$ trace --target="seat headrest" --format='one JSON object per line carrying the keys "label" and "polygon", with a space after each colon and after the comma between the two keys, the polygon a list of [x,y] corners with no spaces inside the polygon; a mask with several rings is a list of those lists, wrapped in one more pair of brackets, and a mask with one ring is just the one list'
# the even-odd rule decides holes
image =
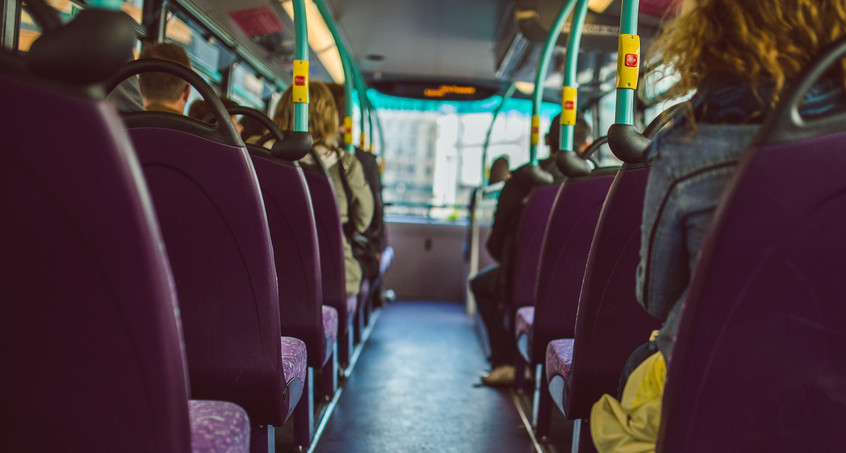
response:
{"label": "seat headrest", "polygon": [[520,183],[530,185],[531,187],[550,185],[554,183],[553,176],[548,172],[535,165],[526,164],[513,171],[511,177]]}
{"label": "seat headrest", "polygon": [[575,152],[562,150],[558,152],[555,158],[555,164],[560,171],[566,176],[572,178],[587,176],[591,174],[591,167],[589,163]]}
{"label": "seat headrest", "polygon": [[27,65],[32,72],[47,79],[78,85],[89,85],[105,81],[111,77],[128,61],[132,58],[132,51],[136,38],[135,23],[129,16],[122,12],[94,8],[81,11],[72,21],[58,28],[46,32],[33,43],[26,58]]}
{"label": "seat headrest", "polygon": [[273,156],[285,160],[295,161],[304,157],[311,150],[313,143],[313,137],[307,132],[286,131],[282,140],[275,142],[270,151]]}

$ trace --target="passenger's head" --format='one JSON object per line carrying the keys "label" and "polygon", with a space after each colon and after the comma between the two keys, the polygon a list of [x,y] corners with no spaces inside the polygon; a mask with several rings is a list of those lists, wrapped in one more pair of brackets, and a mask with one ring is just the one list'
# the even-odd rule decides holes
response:
{"label": "passenger's head", "polygon": [[[339,145],[339,122],[337,109],[331,92],[325,83],[317,81],[309,81],[309,115],[308,128],[315,145],[323,145],[331,148]],[[273,120],[281,130],[293,130],[294,122],[294,110],[292,89],[290,86],[284,93],[277,106]]]}
{"label": "passenger's head", "polygon": [[[180,78],[169,74],[152,72],[139,75],[140,88],[146,107],[152,104],[161,104],[183,112],[191,88],[188,83]],[[180,45],[172,43],[157,43],[145,45],[138,59],[156,58],[173,61],[190,68],[190,61],[186,52]]]}
{"label": "passenger's head", "polygon": [[492,164],[490,171],[489,183],[493,184],[499,182],[508,180],[510,177],[509,161],[507,156],[501,156],[496,158]]}
{"label": "passenger's head", "polygon": [[[788,81],[796,76],[820,50],[846,34],[846,1],[837,0],[681,0],[677,17],[667,23],[651,50],[661,55],[662,62],[669,65],[668,71],[681,75],[680,81],[668,92],[668,97],[674,97],[710,86],[731,85],[747,86],[761,94],[757,88],[763,84],[772,84],[776,90],[771,98],[758,100],[763,104],[773,104],[778,98],[778,94]],[[846,74],[846,60],[840,69]]]}
{"label": "passenger's head", "polygon": [[[580,152],[587,148],[592,143],[591,128],[582,116],[578,116],[574,128],[574,136],[573,145],[574,151]],[[560,149],[559,147],[560,139],[560,122],[561,114],[554,116],[551,122],[549,132],[546,136],[546,143],[550,150],[550,156],[554,157]]]}
{"label": "passenger's head", "polygon": [[[211,110],[208,103],[201,99],[198,99],[193,102],[189,108],[188,112],[188,116],[204,122],[211,114]],[[238,104],[227,98],[223,97],[221,100],[225,108],[238,107]],[[237,115],[230,115],[230,117],[240,135],[244,128],[237,120]]]}

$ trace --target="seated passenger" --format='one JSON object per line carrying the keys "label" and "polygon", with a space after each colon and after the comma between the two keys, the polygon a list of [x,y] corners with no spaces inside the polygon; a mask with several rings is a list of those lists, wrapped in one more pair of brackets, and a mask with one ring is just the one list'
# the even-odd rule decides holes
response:
{"label": "seated passenger", "polygon": [[[551,174],[537,167],[525,165],[511,173],[500,194],[490,235],[486,245],[488,252],[498,263],[480,271],[470,280],[470,287],[473,292],[478,311],[485,325],[491,352],[489,359],[492,370],[481,378],[483,385],[496,386],[508,385],[514,382],[516,368],[512,365],[517,353],[513,336],[510,331],[512,323],[509,317],[509,304],[510,284],[507,280],[510,275],[516,236],[524,208],[532,191],[537,187],[552,184],[554,180]],[[589,139],[589,129],[582,129],[586,133],[575,136],[579,140],[573,145],[579,148],[585,148]],[[552,122],[548,136],[557,136],[559,128],[557,116]],[[553,150],[558,153],[558,138],[551,142]],[[560,182],[565,178],[561,172]],[[554,159],[550,158],[554,166]]]}
{"label": "seated passenger", "polygon": [[[339,146],[339,122],[337,109],[330,90],[324,83],[312,80],[309,84],[309,131],[313,138],[313,148],[330,175],[334,186],[342,225],[346,228],[353,228],[361,233],[365,231],[370,223],[373,215],[373,196],[365,179],[361,165],[357,159]],[[351,244],[344,234],[345,287],[347,296],[354,296],[359,293],[362,277],[362,268],[353,256]],[[273,121],[283,130],[292,130],[294,123],[294,109],[292,89],[289,87],[284,93],[277,107]],[[352,197],[350,201],[345,193],[343,177],[347,180]],[[314,164],[310,153],[302,161],[307,164]]]}
{"label": "seated passenger", "polygon": [[[559,153],[560,133],[560,122],[561,114],[554,117],[551,123],[549,132],[545,137],[545,141],[550,151],[549,158],[540,160],[539,164],[541,168],[552,174],[555,181],[560,182],[564,180],[565,176],[561,171],[556,164],[556,158]],[[574,127],[574,151],[581,153],[592,143],[591,129],[583,117],[579,116]]]}
{"label": "seated passenger", "polygon": [[[767,2],[722,0],[705,1],[685,0],[677,17],[667,24],[655,45],[664,62],[681,76],[667,96],[680,96],[695,90],[691,111],[678,117],[673,125],[656,137],[647,155],[654,158],[645,197],[642,229],[641,260],[637,273],[637,299],[650,314],[665,321],[652,343],[633,354],[624,373],[632,373],[622,392],[621,402],[605,394],[593,407],[590,424],[594,442],[600,452],[624,451],[654,451],[660,420],[661,401],[667,365],[671,366],[673,343],[685,295],[708,227],[724,188],[745,149],[750,145],[760,125],[777,102],[784,88],[824,48],[846,34],[846,4],[841,0],[776,0]],[[821,114],[844,105],[845,61],[841,70],[818,83],[806,96],[802,110],[805,115]]]}
{"label": "seated passenger", "polygon": [[[370,224],[364,232],[370,245],[369,256],[360,262],[363,273],[363,278],[373,280],[379,275],[381,260],[381,254],[387,245],[387,240],[384,225],[384,204],[382,194],[383,188],[379,166],[376,156],[371,153],[356,147],[355,156],[361,163],[365,179],[370,187],[374,202],[374,213]],[[327,85],[333,96],[340,116],[346,115],[346,102],[344,85],[333,83]],[[339,133],[344,135],[345,131],[344,125],[339,123]],[[373,288],[376,294],[382,288]]]}
{"label": "seated passenger", "polygon": [[[184,80],[176,76],[164,73],[148,72],[139,75],[140,88],[146,110],[183,114],[191,89],[190,85]],[[180,45],[172,43],[155,43],[144,46],[140,55],[139,59],[155,58],[173,61],[189,68],[191,67],[190,61],[186,52]]]}

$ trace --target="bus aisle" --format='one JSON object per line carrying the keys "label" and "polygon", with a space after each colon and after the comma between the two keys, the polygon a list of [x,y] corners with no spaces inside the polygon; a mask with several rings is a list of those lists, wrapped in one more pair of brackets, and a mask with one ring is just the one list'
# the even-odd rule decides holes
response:
{"label": "bus aisle", "polygon": [[[465,315],[463,304],[442,302],[397,302],[383,308],[380,315],[321,437],[317,440],[315,451],[321,453],[344,452],[531,452],[537,450],[516,409],[512,391],[475,385],[486,364],[471,318]],[[565,451],[568,439],[556,450]]]}

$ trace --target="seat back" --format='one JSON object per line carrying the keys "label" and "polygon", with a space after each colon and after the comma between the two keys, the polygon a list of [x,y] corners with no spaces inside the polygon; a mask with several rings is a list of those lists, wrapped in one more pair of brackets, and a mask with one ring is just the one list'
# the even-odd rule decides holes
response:
{"label": "seat back", "polygon": [[[65,79],[47,80],[27,70],[21,59],[0,54],[0,109],[15,113],[4,117],[3,143],[0,147],[0,280],[0,388],[0,402],[4,415],[0,430],[0,451],[77,451],[184,452],[191,449],[185,368],[175,295],[150,200],[129,140],[112,107],[90,96],[84,87],[64,85]],[[126,53],[131,49],[134,34],[132,20],[125,20],[131,40],[124,42]],[[92,47],[87,54],[97,63],[98,51]],[[120,40],[112,39],[107,45],[121,45]]]}
{"label": "seat back", "polygon": [[539,276],[537,301],[531,339],[531,363],[544,363],[548,341],[560,338],[573,338],[579,297],[588,254],[601,208],[617,169],[603,169],[590,176],[566,180],[555,202],[544,241]]}
{"label": "seat back", "polygon": [[[264,206],[252,162],[222,105],[211,106],[223,116],[210,131],[203,131],[203,123],[184,116],[158,112],[129,113],[124,118],[150,190],[170,261],[180,302],[193,398],[226,400],[239,404],[247,411],[253,424],[282,425],[288,412],[288,395],[282,370],[278,292],[273,254]],[[162,71],[182,77],[199,90],[207,102],[221,104],[197,74],[175,63],[150,60],[141,60],[128,64],[120,76],[124,78],[139,72]]]}
{"label": "seat back", "polygon": [[339,337],[346,333],[351,321],[348,311],[345,284],[344,251],[339,211],[332,181],[321,168],[305,167],[304,171],[314,211],[319,248],[321,274],[323,279],[322,284],[323,304],[335,308],[338,313],[338,333]]}
{"label": "seat back", "polygon": [[588,258],[580,296],[575,331],[575,338],[571,370],[567,378],[564,405],[566,415],[569,419],[588,418],[591,406],[603,393],[616,394],[619,378],[628,356],[639,345],[648,341],[650,332],[660,326],[658,320],[649,316],[636,300],[635,289],[636,270],[639,258],[643,204],[649,168],[641,164],[625,164],[618,172],[609,190],[599,218]]}
{"label": "seat back", "polygon": [[331,354],[327,349],[326,334],[323,330],[321,273],[315,220],[311,200],[303,171],[296,163],[279,160],[259,151],[250,149],[251,158],[259,179],[273,245],[278,282],[282,334],[303,340],[307,345],[309,366],[321,368]]}
{"label": "seat back", "polygon": [[512,312],[523,306],[534,306],[536,301],[538,281],[543,244],[552,210],[553,204],[563,185],[555,185],[539,188],[533,191],[525,207],[518,231],[511,277],[511,308]]}
{"label": "seat back", "polygon": [[744,451],[835,451],[842,442],[842,423],[846,418],[846,335],[842,334],[846,315],[843,252],[846,248],[846,181],[842,175],[846,160],[846,113],[805,121],[796,121],[799,102],[816,77],[846,54],[846,41],[811,67],[762,129],[756,143],[747,150],[726,189],[706,239],[685,301],[671,360],[663,402],[664,415],[659,433],[658,452]]}

